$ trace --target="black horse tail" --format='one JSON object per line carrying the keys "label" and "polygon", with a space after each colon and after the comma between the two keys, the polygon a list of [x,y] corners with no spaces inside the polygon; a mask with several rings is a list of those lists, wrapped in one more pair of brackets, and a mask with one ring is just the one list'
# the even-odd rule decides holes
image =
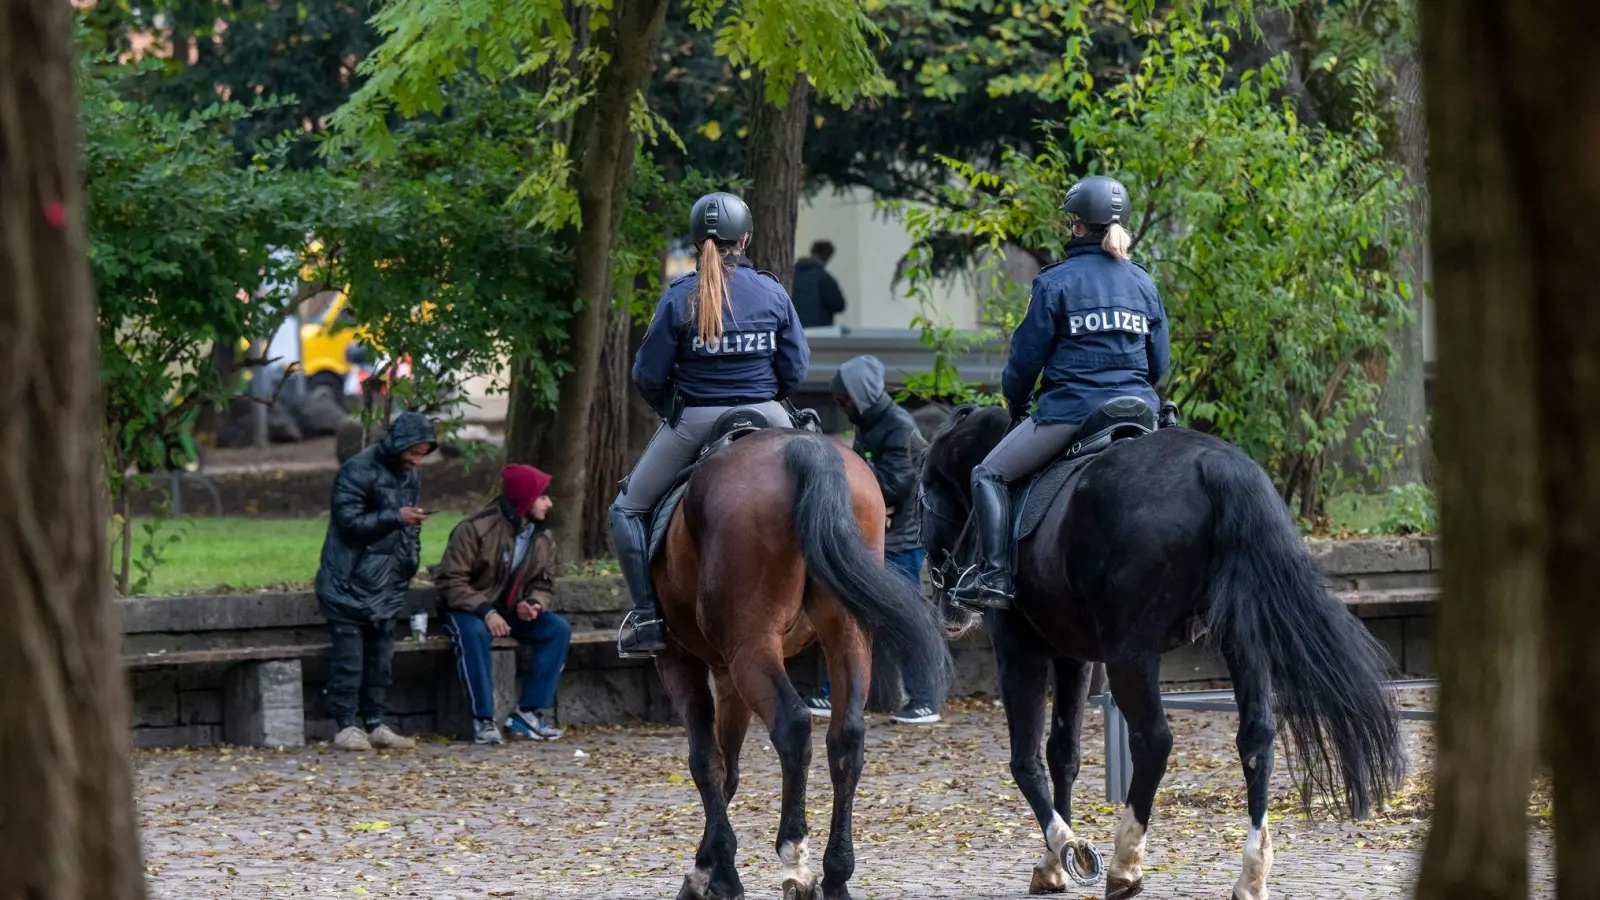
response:
{"label": "black horse tail", "polygon": [[1337,810],[1360,820],[1399,787],[1406,768],[1396,712],[1381,682],[1389,666],[1389,656],[1358,619],[1330,592],[1266,473],[1242,453],[1231,450],[1204,454],[1197,465],[1215,514],[1215,566],[1209,583],[1207,623],[1212,635],[1250,669],[1269,672],[1279,719],[1290,727],[1295,757],[1305,766],[1305,787],[1326,796]]}
{"label": "black horse tail", "polygon": [[856,520],[843,459],[827,438],[808,434],[794,437],[785,448],[785,461],[796,482],[793,522],[809,578],[831,590],[874,639],[889,648],[904,665],[913,665],[928,673],[937,696],[943,697],[952,661],[933,605],[924,600],[920,585],[891,570],[870,550]]}

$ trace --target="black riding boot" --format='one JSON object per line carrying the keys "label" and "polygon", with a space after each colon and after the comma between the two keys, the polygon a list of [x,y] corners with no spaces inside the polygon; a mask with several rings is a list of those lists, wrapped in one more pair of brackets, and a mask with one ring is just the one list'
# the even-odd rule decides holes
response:
{"label": "black riding boot", "polygon": [[1011,565],[1011,540],[1012,530],[1010,489],[1000,477],[982,465],[973,471],[972,488],[976,530],[982,556],[982,566],[976,577],[952,591],[952,598],[963,605],[978,609],[1008,609],[1014,593]]}
{"label": "black riding boot", "polygon": [[663,624],[659,618],[650,567],[648,525],[651,512],[629,510],[614,506],[610,509],[613,541],[618,555],[621,570],[628,587],[634,606],[622,622],[617,639],[619,656],[625,658],[648,657],[665,648]]}

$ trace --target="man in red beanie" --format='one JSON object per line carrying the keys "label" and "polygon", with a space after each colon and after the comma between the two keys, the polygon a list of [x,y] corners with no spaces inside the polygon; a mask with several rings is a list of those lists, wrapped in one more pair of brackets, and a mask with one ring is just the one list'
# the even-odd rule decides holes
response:
{"label": "man in red beanie", "polygon": [[562,618],[548,611],[556,565],[556,543],[542,524],[553,503],[546,493],[552,477],[539,469],[524,465],[507,465],[502,471],[502,495],[492,504],[458,524],[452,532],[443,559],[433,574],[448,631],[454,640],[459,672],[475,718],[474,741],[481,744],[499,744],[502,739],[495,717],[492,677],[492,639],[509,636],[533,649],[518,708],[504,722],[511,735],[534,740],[555,740],[563,733],[548,723],[557,686],[567,656],[572,629]]}

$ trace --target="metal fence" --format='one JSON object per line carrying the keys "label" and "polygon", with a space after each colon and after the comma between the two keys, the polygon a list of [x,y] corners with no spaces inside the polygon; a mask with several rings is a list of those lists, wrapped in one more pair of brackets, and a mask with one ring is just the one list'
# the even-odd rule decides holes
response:
{"label": "metal fence", "polygon": [[[1104,715],[1105,735],[1106,802],[1114,806],[1125,800],[1132,777],[1132,765],[1127,723],[1109,690],[1097,696]],[[1232,712],[1237,710],[1232,689],[1162,693],[1161,698],[1163,708],[1168,709]],[[1384,686],[1391,690],[1437,688],[1437,681],[1429,679],[1387,681]],[[1400,719],[1433,720],[1433,710],[1398,710]]]}

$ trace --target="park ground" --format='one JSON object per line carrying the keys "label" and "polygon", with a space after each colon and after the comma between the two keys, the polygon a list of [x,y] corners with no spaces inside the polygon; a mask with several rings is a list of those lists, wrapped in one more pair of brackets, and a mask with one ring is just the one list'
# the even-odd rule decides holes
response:
{"label": "park ground", "polygon": [[[429,739],[412,753],[346,755],[319,746],[288,752],[218,749],[144,752],[137,755],[138,805],[152,898],[424,897],[445,900],[492,897],[619,900],[674,897],[701,831],[700,803],[686,769],[683,731],[673,726],[575,729],[561,742],[482,747]],[[1003,712],[988,700],[953,703],[945,722],[933,727],[893,726],[882,716],[870,717],[866,768],[856,809],[857,870],[852,885],[857,898],[1025,898],[1030,872],[1043,847],[1037,830],[1009,775]],[[1361,824],[1335,822],[1324,812],[1303,818],[1281,756],[1273,787],[1274,897],[1292,900],[1388,900],[1409,897],[1428,821],[1426,782],[1432,755],[1428,726],[1409,722],[1404,728],[1414,774],[1389,808]],[[1169,716],[1177,742],[1148,843],[1146,897],[1227,900],[1238,869],[1245,831],[1244,798],[1230,714],[1173,711]],[[778,866],[773,850],[779,782],[776,757],[758,724],[746,743],[741,790],[731,806],[743,882],[749,897],[778,897]],[[1090,713],[1084,732],[1085,765],[1075,793],[1075,827],[1106,853],[1118,812],[1103,802],[1103,741],[1097,715]],[[1534,898],[1553,897],[1547,794],[1536,794],[1530,808]],[[814,864],[819,860],[831,803],[819,723],[808,795]],[[1068,890],[1068,898],[1100,897],[1099,887]],[[1426,696],[1404,697],[1406,705],[1425,705]]]}

